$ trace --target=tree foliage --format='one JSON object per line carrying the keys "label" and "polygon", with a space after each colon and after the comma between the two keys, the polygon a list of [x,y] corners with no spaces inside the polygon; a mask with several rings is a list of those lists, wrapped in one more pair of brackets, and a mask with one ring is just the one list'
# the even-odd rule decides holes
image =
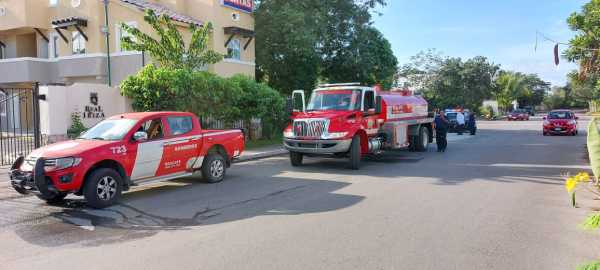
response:
{"label": "tree foliage", "polygon": [[452,58],[444,57],[435,50],[430,50],[426,52],[422,52],[411,58],[411,62],[403,66],[400,70],[399,75],[402,79],[402,87],[409,87],[414,89],[419,93],[423,94],[434,107],[441,108],[457,107],[460,106],[474,110],[478,110],[484,100],[491,97],[494,89],[494,80],[499,70],[499,66],[489,62],[487,58],[479,56],[465,61],[459,58]]}
{"label": "tree foliage", "polygon": [[345,82],[360,82],[366,84],[380,83],[390,85],[393,79],[397,64],[389,43],[378,30],[371,26],[373,8],[385,4],[385,0],[333,0],[329,1],[309,0],[305,1],[263,0],[257,4],[256,17],[257,52],[257,73],[259,79],[288,94],[293,89],[312,89],[318,81]]}
{"label": "tree foliage", "polygon": [[182,68],[193,69],[197,69],[209,64],[213,64],[221,61],[224,56],[208,48],[208,43],[210,32],[212,28],[210,22],[200,27],[193,24],[189,24],[189,30],[191,34],[191,39],[187,47],[181,33],[177,27],[167,15],[157,16],[152,10],[148,9],[145,14],[144,19],[154,30],[159,39],[152,38],[152,36],[126,24],[121,24],[122,29],[131,34],[133,38],[127,36],[122,38],[122,45],[126,50],[143,51],[148,52],[157,63],[161,66],[176,69]]}

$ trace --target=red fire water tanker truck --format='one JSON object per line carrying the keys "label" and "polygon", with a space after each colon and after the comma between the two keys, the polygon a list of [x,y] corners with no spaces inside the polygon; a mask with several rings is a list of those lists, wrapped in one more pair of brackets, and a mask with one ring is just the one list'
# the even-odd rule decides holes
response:
{"label": "red fire water tanker truck", "polygon": [[284,131],[284,147],[290,151],[290,158],[292,166],[301,166],[304,156],[320,156],[324,155],[343,158],[349,157],[351,169],[359,170],[361,157],[372,154],[379,154],[386,150],[394,150],[405,149],[422,152],[427,151],[429,144],[433,142],[434,132],[433,119],[428,112],[428,102],[419,96],[413,96],[406,91],[392,92],[384,92],[372,87],[366,87],[353,83],[346,84],[325,84],[314,90],[307,105],[303,90],[293,91],[292,102],[291,123]]}

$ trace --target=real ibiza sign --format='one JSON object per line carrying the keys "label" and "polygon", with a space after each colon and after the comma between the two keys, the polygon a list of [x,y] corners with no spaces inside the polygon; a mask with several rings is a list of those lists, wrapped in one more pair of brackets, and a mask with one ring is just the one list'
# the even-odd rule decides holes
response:
{"label": "real ibiza sign", "polygon": [[239,10],[250,13],[253,12],[254,8],[254,0],[221,0],[222,5]]}

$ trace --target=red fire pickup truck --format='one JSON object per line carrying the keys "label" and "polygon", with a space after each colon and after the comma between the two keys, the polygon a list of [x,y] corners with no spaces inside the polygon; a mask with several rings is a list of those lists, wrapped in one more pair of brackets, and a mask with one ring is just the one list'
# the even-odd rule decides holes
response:
{"label": "red fire pickup truck", "polygon": [[433,141],[435,134],[432,117],[428,114],[428,102],[421,97],[412,95],[406,91],[384,92],[372,87],[365,87],[355,83],[322,85],[313,91],[307,107],[304,92],[299,90],[293,92],[292,101],[292,122],[284,131],[284,146],[290,151],[290,161],[293,166],[301,166],[304,156],[317,156],[350,157],[350,169],[359,169],[361,158],[366,155],[381,153],[386,150],[408,149],[412,151],[424,152]]}
{"label": "red fire pickup truck", "polygon": [[133,113],[114,116],[101,122],[87,131],[75,140],[49,145],[34,151],[26,157],[21,157],[15,161],[10,171],[11,184],[16,191],[22,194],[32,193],[50,203],[60,202],[69,194],[84,196],[89,206],[96,208],[102,208],[114,204],[121,195],[122,191],[127,191],[130,187],[189,176],[196,171],[201,171],[204,179],[212,184],[224,180],[226,170],[231,164],[233,158],[238,157],[244,149],[244,136],[242,130],[203,130],[197,117],[191,113],[173,112],[149,112],[147,113]]}

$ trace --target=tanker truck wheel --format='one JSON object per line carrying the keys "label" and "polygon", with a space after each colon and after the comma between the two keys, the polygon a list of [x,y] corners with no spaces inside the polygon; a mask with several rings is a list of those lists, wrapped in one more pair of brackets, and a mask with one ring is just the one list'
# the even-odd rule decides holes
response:
{"label": "tanker truck wheel", "polygon": [[350,149],[350,168],[353,170],[357,170],[360,168],[361,154],[360,136],[356,135],[355,135],[352,140],[351,146]]}
{"label": "tanker truck wheel", "polygon": [[428,148],[429,142],[429,133],[426,127],[422,127],[419,129],[419,133],[418,137],[415,137],[414,140],[415,143],[414,146],[415,151],[422,152],[426,152]]}
{"label": "tanker truck wheel", "polygon": [[303,161],[303,154],[301,153],[294,152],[290,152],[290,157],[291,165],[295,167],[301,166]]}

